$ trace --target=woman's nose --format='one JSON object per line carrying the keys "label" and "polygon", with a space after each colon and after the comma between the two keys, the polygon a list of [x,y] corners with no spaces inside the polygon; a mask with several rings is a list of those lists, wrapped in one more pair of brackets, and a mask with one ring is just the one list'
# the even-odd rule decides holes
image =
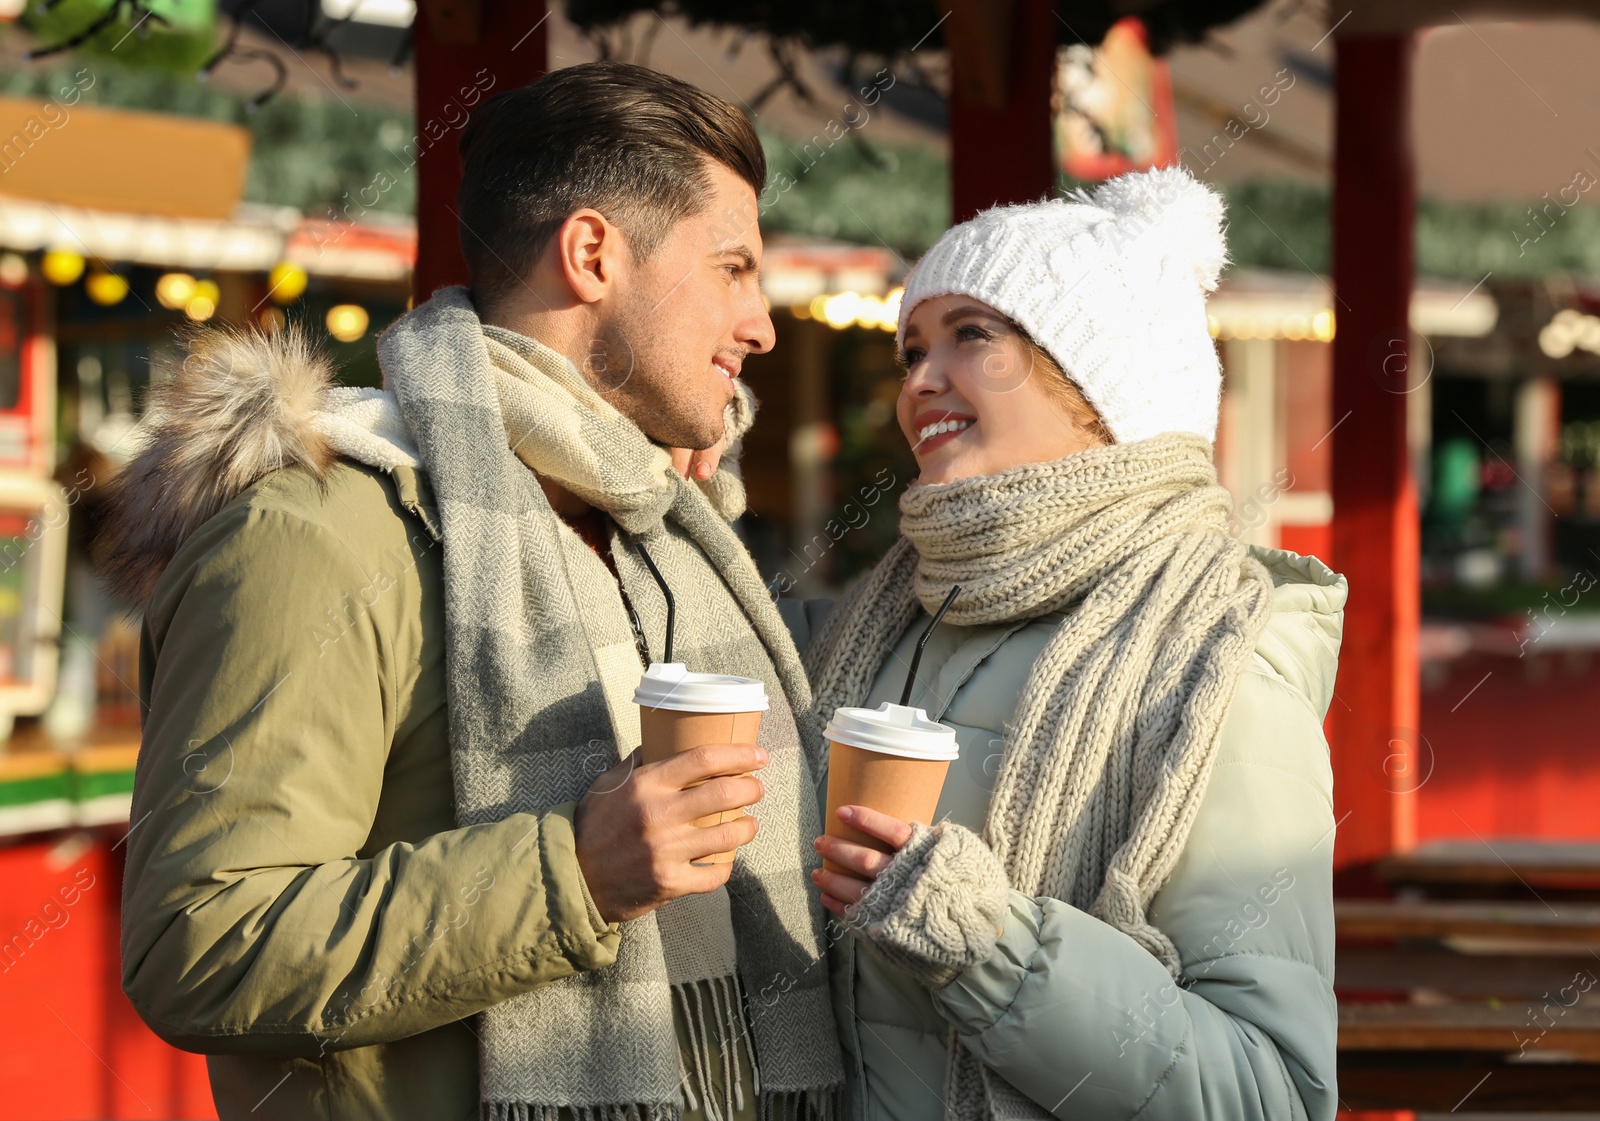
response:
{"label": "woman's nose", "polygon": [[919,399],[936,396],[943,392],[947,386],[946,380],[933,362],[925,358],[908,370],[902,392],[911,397]]}

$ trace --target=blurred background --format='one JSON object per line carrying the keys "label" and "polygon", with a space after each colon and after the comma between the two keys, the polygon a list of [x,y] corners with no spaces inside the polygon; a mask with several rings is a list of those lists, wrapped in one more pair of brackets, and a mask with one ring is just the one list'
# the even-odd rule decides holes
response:
{"label": "blurred background", "polygon": [[[739,527],[776,595],[834,595],[895,539],[897,497],[916,471],[892,418],[899,387],[892,334],[906,271],[946,227],[984,205],[1069,191],[1130,169],[1179,163],[1227,197],[1232,262],[1209,308],[1226,382],[1216,458],[1243,540],[1318,555],[1352,576],[1352,622],[1330,725],[1340,816],[1342,1080],[1350,1107],[1520,1114],[1600,1108],[1600,1017],[1589,996],[1555,1013],[1550,994],[1600,963],[1600,751],[1600,263],[1600,3],[1202,1],[823,4],[566,2],[315,0],[0,0],[0,733],[0,1096],[0,1118],[213,1117],[201,1059],[166,1049],[138,1023],[116,987],[117,880],[139,730],[137,614],[108,596],[87,555],[105,485],[136,449],[144,393],[187,329],[220,323],[268,331],[306,323],[352,385],[377,385],[376,336],[419,297],[460,276],[452,210],[456,133],[475,103],[551,69],[605,57],[639,62],[692,82],[744,108],[765,142],[773,178],[762,200],[764,280],[779,346],[745,365],[763,410],[744,454],[750,511]],[[58,885],[92,881],[68,907]]]}

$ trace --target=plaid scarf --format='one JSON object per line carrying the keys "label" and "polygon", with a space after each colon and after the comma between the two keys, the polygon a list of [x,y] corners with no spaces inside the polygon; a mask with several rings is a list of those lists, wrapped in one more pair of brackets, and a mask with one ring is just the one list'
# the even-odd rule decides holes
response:
{"label": "plaid scarf", "polygon": [[[757,838],[740,849],[726,890],[679,900],[624,926],[617,960],[608,967],[557,981],[489,1009],[482,1016],[480,1059],[484,1116],[555,1121],[561,1108],[580,1119],[677,1119],[689,1084],[674,1032],[673,999],[699,1004],[704,981],[725,1001],[712,1012],[722,1026],[736,1026],[743,1005],[758,1072],[761,1117],[827,1118],[836,1115],[843,1075],[827,988],[821,909],[809,882],[818,814],[793,715],[810,706],[809,689],[788,635],[751,561],[726,521],[743,510],[743,489],[730,468],[702,488],[677,476],[666,453],[589,386],[567,359],[526,337],[481,323],[464,289],[449,287],[397,321],[379,340],[379,359],[410,440],[397,437],[389,394],[341,390],[323,428],[340,452],[385,466],[413,459],[427,471],[438,506],[444,567],[447,693],[458,821],[464,827],[579,799],[598,775],[639,743],[638,711],[630,700],[642,668],[627,608],[607,567],[551,509],[537,478],[547,477],[609,514],[617,527],[610,550],[622,588],[651,637],[664,634],[665,601],[629,540],[644,541],[677,598],[676,650],[693,670],[761,678],[772,701],[758,740],[770,753]],[[689,1067],[728,1062],[701,1030]],[[748,426],[754,406],[741,398],[738,430]]]}

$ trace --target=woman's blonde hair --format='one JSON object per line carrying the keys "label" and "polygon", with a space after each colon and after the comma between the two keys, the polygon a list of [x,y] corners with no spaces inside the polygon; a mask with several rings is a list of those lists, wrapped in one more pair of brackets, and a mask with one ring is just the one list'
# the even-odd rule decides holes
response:
{"label": "woman's blonde hair", "polygon": [[1018,332],[1030,350],[1034,369],[1044,372],[1045,378],[1044,387],[1080,428],[1104,445],[1112,445],[1117,442],[1114,435],[1078,385],[1067,375],[1052,355],[1018,326]]}

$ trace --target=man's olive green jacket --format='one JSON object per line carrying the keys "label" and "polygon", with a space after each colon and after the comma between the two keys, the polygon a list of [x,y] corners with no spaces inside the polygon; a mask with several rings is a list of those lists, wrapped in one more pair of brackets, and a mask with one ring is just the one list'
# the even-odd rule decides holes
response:
{"label": "man's olive green jacket", "polygon": [[340,461],[320,481],[304,467],[272,472],[194,530],[170,560],[148,606],[141,655],[141,692],[148,709],[132,811],[123,904],[123,984],[138,1012],[168,1043],[207,1054],[218,1109],[223,1119],[374,1118],[462,1121],[478,1116],[477,1051],[470,1016],[542,983],[614,961],[620,932],[598,916],[575,858],[572,804],[457,829],[446,727],[441,552],[421,477],[403,468],[393,476]]}

